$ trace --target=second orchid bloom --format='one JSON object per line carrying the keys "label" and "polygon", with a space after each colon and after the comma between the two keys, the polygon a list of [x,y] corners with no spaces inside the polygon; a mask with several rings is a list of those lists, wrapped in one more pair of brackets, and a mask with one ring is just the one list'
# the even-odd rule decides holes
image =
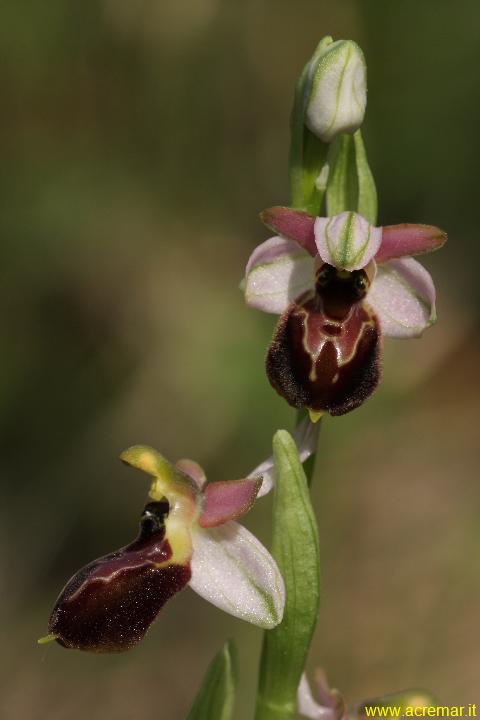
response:
{"label": "second orchid bloom", "polygon": [[410,256],[438,249],[445,241],[447,236],[435,226],[409,224],[373,228],[359,213],[347,212],[325,218],[282,207],[275,207],[262,213],[263,222],[277,234],[256,248],[249,259],[246,270],[245,297],[250,306],[281,316],[266,358],[267,373],[272,386],[294,407],[308,409],[312,421],[324,414],[341,415],[357,407],[374,391],[380,377],[382,336],[402,338],[417,337],[435,321],[435,287],[428,271]]}
{"label": "second orchid bloom", "polygon": [[[121,460],[151,476],[150,501],[143,509],[138,537],[124,548],[95,560],[76,573],[66,585],[57,600],[49,621],[49,634],[38,642],[55,640],[65,647],[96,652],[116,652],[128,650],[141,640],[167,600],[187,585],[207,600],[229,613],[263,628],[272,628],[282,621],[285,598],[284,583],[275,561],[255,536],[234,520],[252,508],[262,483],[259,475],[236,481],[208,483],[200,466],[191,460],[182,460],[173,465],[151,447],[135,446],[122,453]],[[265,467],[271,472],[268,460]]]}

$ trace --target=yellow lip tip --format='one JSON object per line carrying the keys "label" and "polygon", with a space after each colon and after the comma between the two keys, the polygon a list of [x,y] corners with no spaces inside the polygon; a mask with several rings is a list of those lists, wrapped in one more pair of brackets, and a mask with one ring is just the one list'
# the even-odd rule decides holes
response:
{"label": "yellow lip tip", "polygon": [[319,421],[325,413],[324,411],[317,411],[310,409],[308,409],[308,413],[310,418],[310,421],[315,424],[315,423]]}
{"label": "yellow lip tip", "polygon": [[42,637],[37,640],[37,644],[41,645],[50,643],[51,642],[57,639],[58,636],[54,634],[49,634],[47,635]]}

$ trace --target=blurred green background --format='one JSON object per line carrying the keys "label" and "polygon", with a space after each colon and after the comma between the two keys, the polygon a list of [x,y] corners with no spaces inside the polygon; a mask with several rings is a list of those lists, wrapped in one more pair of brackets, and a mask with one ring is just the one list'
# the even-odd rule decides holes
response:
{"label": "blurred green background", "polygon": [[[476,0],[331,1],[289,0],[84,0],[80,3],[3,0],[0,10],[1,95],[0,123],[1,339],[0,403],[2,492],[0,534],[1,596],[0,717],[18,720],[184,718],[208,663],[228,635],[237,640],[242,669],[237,718],[251,718],[261,632],[219,612],[187,589],[166,607],[144,642],[129,654],[104,658],[37,644],[59,589],[78,566],[133,539],[146,490],[144,480],[118,463],[118,452],[137,441],[154,445],[170,458],[193,456],[216,480],[242,476],[270,453],[271,434],[278,427],[292,428],[294,414],[267,385],[262,364],[275,319],[245,308],[238,285],[249,252],[268,235],[256,216],[263,207],[288,202],[288,118],[295,79],[322,35],[357,39],[366,53],[369,71],[369,98],[364,133],[379,192],[381,222],[417,221],[436,224],[449,231],[450,245],[424,262],[437,282],[439,323],[418,342],[386,342],[384,380],[374,397],[354,414],[324,422],[314,493],[321,538],[324,596],[309,667],[322,666],[351,702],[412,686],[426,686],[446,704],[478,701],[480,566],[480,489],[478,485],[479,250],[478,231],[480,136],[480,7]],[[258,504],[245,523],[269,542],[271,497]]]}

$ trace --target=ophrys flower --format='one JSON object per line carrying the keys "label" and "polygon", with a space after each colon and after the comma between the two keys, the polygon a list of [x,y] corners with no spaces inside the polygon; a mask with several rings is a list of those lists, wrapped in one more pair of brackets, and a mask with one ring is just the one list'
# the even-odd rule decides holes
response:
{"label": "ophrys flower", "polygon": [[356,408],[373,392],[380,378],[381,335],[400,338],[416,337],[435,321],[435,289],[430,274],[411,256],[440,248],[447,236],[435,226],[408,224],[374,227],[355,212],[345,212],[333,217],[315,217],[303,212],[276,206],[262,214],[263,222],[279,234],[258,246],[251,255],[246,270],[245,293],[248,305],[268,312],[282,314],[266,358],[267,373],[273,387],[294,407],[307,407],[313,419],[326,412],[337,416]]}
{"label": "ophrys flower", "polygon": [[49,634],[43,641],[55,639],[65,647],[98,652],[116,652],[130,649],[142,638],[166,601],[188,584],[200,595],[229,613],[264,628],[272,628],[281,621],[284,607],[284,584],[276,563],[256,537],[234,520],[252,507],[262,482],[261,477],[207,484],[202,468],[191,460],[181,460],[174,466],[152,448],[135,445],[120,456],[124,462],[149,474],[152,478],[149,495],[151,499],[142,512],[139,535],[131,544],[90,563],[73,576],[58,598],[49,621]]}

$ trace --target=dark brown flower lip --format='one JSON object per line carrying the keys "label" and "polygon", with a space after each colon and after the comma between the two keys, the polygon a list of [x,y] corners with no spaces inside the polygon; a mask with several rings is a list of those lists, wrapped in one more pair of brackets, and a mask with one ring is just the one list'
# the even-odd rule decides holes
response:
{"label": "dark brown flower lip", "polygon": [[165,503],[150,503],[144,508],[139,534],[133,542],[88,564],[73,576],[59,595],[52,612],[48,627],[50,633],[61,646],[94,652],[120,652],[130,649],[141,640],[167,600],[187,584],[191,575],[190,564],[181,565],[168,562],[172,556],[172,549],[165,535],[164,515],[166,510]]}
{"label": "dark brown flower lip", "polygon": [[298,408],[304,407],[315,413],[344,414],[358,407],[372,394],[379,382],[381,367],[380,363],[381,337],[380,329],[375,315],[365,302],[358,302],[349,306],[349,310],[343,320],[333,320],[325,313],[323,304],[317,295],[308,297],[301,303],[292,303],[280,320],[266,355],[266,369],[269,380],[276,391],[292,406]]}

